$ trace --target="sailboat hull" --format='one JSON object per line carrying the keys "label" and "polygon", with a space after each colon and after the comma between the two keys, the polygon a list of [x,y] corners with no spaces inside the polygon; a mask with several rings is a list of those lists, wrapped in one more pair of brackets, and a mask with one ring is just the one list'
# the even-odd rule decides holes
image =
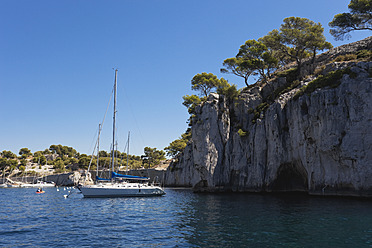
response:
{"label": "sailboat hull", "polygon": [[129,184],[106,184],[90,185],[78,187],[82,193],[86,198],[107,197],[144,197],[161,196],[165,194],[165,193],[161,188],[157,186],[128,183]]}

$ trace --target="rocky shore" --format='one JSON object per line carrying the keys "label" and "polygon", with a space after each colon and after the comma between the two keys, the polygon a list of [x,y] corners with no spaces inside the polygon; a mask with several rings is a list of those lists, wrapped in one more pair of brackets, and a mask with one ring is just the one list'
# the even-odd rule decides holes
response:
{"label": "rocky shore", "polygon": [[[36,178],[32,176],[26,177],[11,177],[10,180],[12,182],[16,182],[35,183],[38,179],[43,181],[50,182],[54,182],[58,186],[75,186],[81,184],[93,184],[96,173],[95,171],[89,172],[81,170],[83,171],[78,171],[66,173],[55,174],[47,175],[41,178]],[[158,183],[162,185],[164,184],[164,180],[165,170],[161,169],[141,169],[139,170],[133,170],[129,171],[129,175],[148,177],[151,179],[148,181]],[[109,171],[105,172],[100,172],[100,177],[109,178]],[[7,178],[0,178],[0,184],[7,183]],[[118,172],[124,174],[126,172]]]}

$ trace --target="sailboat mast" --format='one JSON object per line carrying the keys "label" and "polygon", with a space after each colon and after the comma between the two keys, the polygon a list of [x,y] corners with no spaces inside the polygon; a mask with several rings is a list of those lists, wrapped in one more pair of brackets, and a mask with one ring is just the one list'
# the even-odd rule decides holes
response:
{"label": "sailboat mast", "polygon": [[101,124],[99,124],[99,129],[97,143],[97,165],[96,172],[96,176],[98,176],[99,168],[99,158],[100,142],[101,126]]}
{"label": "sailboat mast", "polygon": [[128,170],[129,158],[129,148],[130,134],[130,130],[128,133],[127,149],[127,163],[126,170],[126,174],[128,174]]}
{"label": "sailboat mast", "polygon": [[117,86],[117,69],[115,69],[115,75],[114,92],[114,105],[113,122],[113,132],[112,153],[112,172],[114,172],[115,154],[115,138],[116,120],[116,110]]}

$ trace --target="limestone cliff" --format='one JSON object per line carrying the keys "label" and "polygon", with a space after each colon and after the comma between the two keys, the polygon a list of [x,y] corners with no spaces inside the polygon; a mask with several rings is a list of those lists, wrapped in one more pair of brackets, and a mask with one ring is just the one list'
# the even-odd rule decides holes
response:
{"label": "limestone cliff", "polygon": [[289,82],[289,76],[279,77],[264,85],[258,85],[242,91],[238,99],[232,100],[217,94],[210,94],[206,102],[196,108],[196,115],[192,120],[192,138],[184,151],[169,167],[166,173],[165,181],[168,186],[189,186],[198,191],[231,191],[252,192],[303,191],[312,194],[372,196],[372,62],[364,61],[330,62],[339,54],[354,53],[359,50],[372,48],[372,36],[362,41],[334,49],[317,57],[317,69],[303,81]]}

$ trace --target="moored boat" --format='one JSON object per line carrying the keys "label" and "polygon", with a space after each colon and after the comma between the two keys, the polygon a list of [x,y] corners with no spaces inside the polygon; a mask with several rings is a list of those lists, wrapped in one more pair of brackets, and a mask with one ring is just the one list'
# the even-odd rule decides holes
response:
{"label": "moored boat", "polygon": [[161,196],[165,194],[165,193],[160,187],[149,184],[138,183],[126,182],[120,183],[114,182],[112,183],[100,183],[92,185],[88,185],[80,187],[79,188],[84,196],[88,198],[93,197],[132,197],[139,196],[137,197],[156,196]]}
{"label": "moored boat", "polygon": [[[116,68],[115,72],[114,91],[114,100],[113,123],[113,130],[112,153],[111,172],[110,178],[99,178],[97,173],[96,179],[96,183],[93,185],[89,185],[85,184],[78,187],[78,188],[82,193],[85,197],[131,197],[136,196],[140,197],[159,196],[165,195],[164,190],[160,187],[156,185],[149,183],[149,178],[145,177],[141,177],[129,175],[125,175],[119,174],[115,172],[115,158],[114,154],[115,144],[116,117],[117,75],[118,70]],[[97,146],[97,157],[99,154],[99,140],[101,128],[101,124],[100,126],[98,135]],[[97,165],[97,171],[98,169],[98,163]],[[90,164],[88,170],[89,172]],[[129,143],[129,137],[128,140]]]}
{"label": "moored boat", "polygon": [[5,183],[1,183],[3,184],[0,184],[0,188],[7,188],[9,186]]}

